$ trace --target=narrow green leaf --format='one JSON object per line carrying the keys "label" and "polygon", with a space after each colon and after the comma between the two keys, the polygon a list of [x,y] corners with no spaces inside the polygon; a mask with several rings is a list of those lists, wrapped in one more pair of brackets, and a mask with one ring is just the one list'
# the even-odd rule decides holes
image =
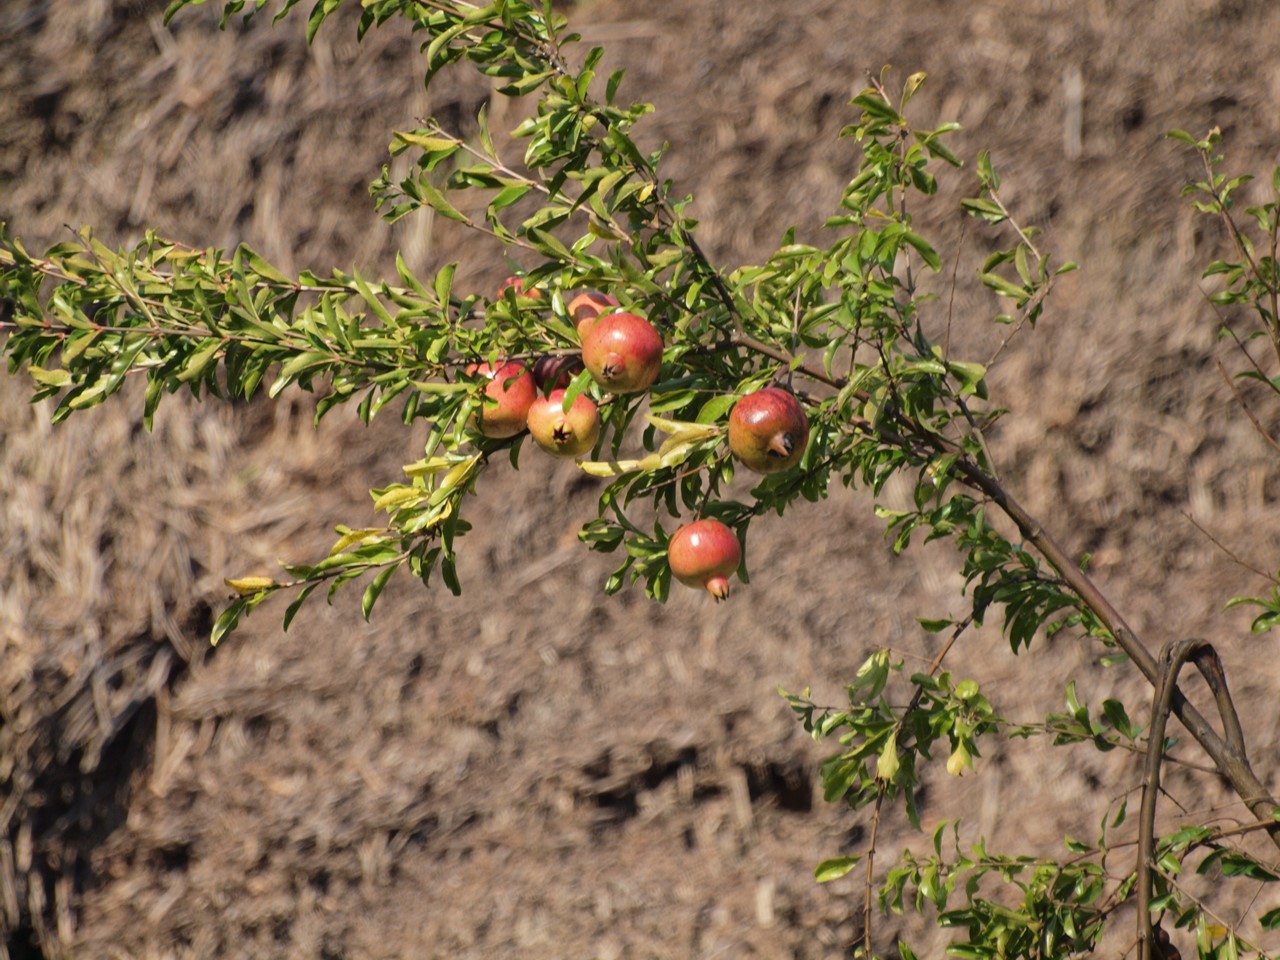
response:
{"label": "narrow green leaf", "polygon": [[177,377],[178,382],[187,382],[199,378],[208,364],[225,343],[219,338],[210,338],[205,344],[198,349],[189,357],[182,370]]}
{"label": "narrow green leaf", "polygon": [[317,31],[326,18],[342,4],[343,0],[318,0],[309,16],[306,34],[307,43],[311,44]]}
{"label": "narrow green leaf", "polygon": [[28,370],[29,375],[40,384],[60,388],[66,386],[72,382],[72,376],[70,372],[64,369],[47,370],[35,365],[29,365]]}
{"label": "narrow green leaf", "polygon": [[373,607],[389,579],[399,568],[400,564],[396,563],[381,570],[364,591],[361,602],[361,610],[363,618],[368,621]]}
{"label": "narrow green leaf", "polygon": [[211,632],[211,644],[215,646],[226,636],[235,629],[238,624],[241,614],[245,609],[248,602],[247,598],[238,598],[231,603],[216,619]]}
{"label": "narrow green leaf", "polygon": [[961,199],[961,207],[970,213],[993,224],[1003,222],[1007,217],[997,204],[987,200],[977,198]]}
{"label": "narrow green leaf", "polygon": [[318,581],[307,585],[301,590],[296,598],[290,603],[285,612],[283,620],[283,629],[287,632],[296,614],[307,598],[320,586],[320,582]]}
{"label": "narrow green leaf", "polygon": [[496,159],[497,154],[492,139],[487,116],[487,103],[481,105],[477,117],[480,136],[483,149],[487,156]]}
{"label": "narrow green leaf", "polygon": [[820,863],[815,870],[815,880],[819,883],[827,883],[845,876],[854,868],[861,859],[861,855],[854,855],[828,859]]}
{"label": "narrow green leaf", "polygon": [[451,220],[464,223],[471,223],[470,219],[450,203],[443,192],[433,185],[424,177],[417,180],[417,185],[422,194],[423,200],[437,212]]}
{"label": "narrow green leaf", "polygon": [[942,267],[940,257],[931,245],[921,237],[913,232],[907,231],[902,235],[902,239],[916,250],[927,265],[936,272]]}

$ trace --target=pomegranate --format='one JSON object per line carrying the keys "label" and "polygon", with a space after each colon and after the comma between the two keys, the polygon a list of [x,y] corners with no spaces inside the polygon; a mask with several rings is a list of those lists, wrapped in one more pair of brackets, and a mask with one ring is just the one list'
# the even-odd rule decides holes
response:
{"label": "pomegranate", "polygon": [[567,388],[573,377],[584,368],[580,357],[567,355],[549,355],[540,357],[535,361],[532,371],[535,384],[539,392]]}
{"label": "pomegranate", "polygon": [[525,429],[528,411],[537,394],[534,378],[523,364],[513,361],[498,364],[496,370],[488,363],[467,365],[464,372],[488,377],[491,381],[486,385],[481,409],[476,419],[476,426],[483,435],[497,439],[511,437]]}
{"label": "pomegranate", "polygon": [[593,323],[583,340],[583,362],[595,380],[604,388],[615,393],[630,393],[644,390],[656,381],[661,365],[663,342],[660,334],[646,319],[628,312],[617,312],[603,315]]}
{"label": "pomegranate", "polygon": [[508,288],[514,288],[514,292],[517,297],[525,297],[531,299],[539,300],[543,298],[543,293],[538,287],[526,287],[526,278],[512,275],[504,279],[498,288],[497,296],[500,300]]}
{"label": "pomegranate", "polygon": [[680,527],[672,537],[668,547],[668,561],[673,575],[680,583],[693,587],[705,587],[717,601],[725,599],[729,593],[728,577],[738,569],[742,558],[740,541],[729,527],[716,519],[700,519]]}
{"label": "pomegranate", "polygon": [[764,475],[779,472],[795,466],[803,455],[809,436],[808,420],[802,406],[792,393],[782,388],[768,387],[745,396],[734,405],[729,417],[729,442],[732,453],[749,469]]}
{"label": "pomegranate", "polygon": [[528,410],[528,428],[535,442],[543,449],[556,456],[573,457],[589,451],[599,437],[601,426],[597,406],[587,395],[579,394],[566,412],[563,408],[564,389],[555,389],[547,396],[538,395]]}
{"label": "pomegranate", "polygon": [[603,313],[612,308],[619,306],[619,301],[611,295],[596,291],[587,291],[577,295],[568,303],[567,311],[577,330],[580,340],[584,338],[594,321]]}

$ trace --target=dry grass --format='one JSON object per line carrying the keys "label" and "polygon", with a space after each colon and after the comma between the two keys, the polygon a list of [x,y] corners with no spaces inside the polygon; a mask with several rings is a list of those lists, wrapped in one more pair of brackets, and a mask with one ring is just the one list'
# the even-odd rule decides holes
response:
{"label": "dry grass", "polygon": [[[959,609],[959,580],[946,547],[894,561],[861,495],[842,493],[752,533],[753,582],[722,608],[685,594],[658,608],[635,593],[604,599],[597,588],[610,566],[573,540],[592,507],[592,486],[529,453],[518,476],[496,470],[484,479],[463,559],[464,599],[393,584],[369,628],[353,613],[354,596],[305,612],[287,635],[268,606],[216,657],[203,644],[224,575],[269,570],[276,558],[305,559],[327,546],[327,522],[364,522],[368,488],[396,476],[421,439],[387,422],[366,431],[339,413],[313,432],[306,397],[247,408],[173,402],[145,436],[136,397],[54,427],[8,378],[0,398],[0,928],[56,957],[844,957],[860,923],[853,880],[815,889],[812,865],[862,842],[856,818],[811,794],[820,748],[805,740],[772,691],[779,684],[833,700],[870,647],[932,653],[911,615]],[[1216,240],[1176,198],[1194,163],[1161,137],[1166,128],[1224,126],[1236,167],[1265,170],[1276,160],[1279,8],[1222,1],[1165,3],[1158,23],[1140,2],[881,6],[752,2],[577,3],[573,16],[628,72],[628,90],[658,105],[650,141],[670,140],[668,173],[695,194],[704,245],[723,264],[760,259],[788,225],[814,230],[852,171],[854,152],[836,139],[851,92],[885,63],[930,73],[919,114],[963,122],[963,152],[992,144],[1014,210],[1046,229],[1046,245],[1086,266],[1062,284],[1040,332],[1015,339],[992,380],[1013,414],[996,442],[1012,484],[1081,553],[1152,643],[1198,631],[1218,642],[1244,704],[1249,740],[1262,757],[1276,754],[1275,669],[1257,660],[1240,615],[1220,616],[1223,599],[1258,586],[1182,519],[1184,509],[1264,568],[1277,553],[1276,471],[1213,368],[1213,323],[1186,265],[1209,259]],[[110,242],[129,242],[148,224],[193,243],[249,243],[286,269],[387,268],[398,246],[417,270],[461,258],[459,282],[486,289],[509,270],[497,252],[451,226],[414,221],[389,229],[372,217],[366,187],[383,162],[389,132],[428,112],[462,128],[489,92],[475,79],[422,92],[414,39],[394,29],[355,45],[348,23],[334,23],[308,51],[297,25],[220,35],[214,10],[189,11],[165,31],[157,3],[9,0],[0,16],[0,214],[35,247],[86,221]],[[926,822],[957,796],[975,811],[965,836],[1054,850],[1067,828],[1093,835],[1100,801],[1137,783],[1125,756],[1011,750],[985,759],[981,778],[930,780]],[[1061,638],[1013,662],[994,628],[967,637],[948,665],[983,682],[1001,711],[1030,720],[1057,706],[1068,675],[1138,706],[1147,695],[1130,676],[1096,668],[1093,650]],[[969,229],[955,302],[958,343],[985,357],[1001,335],[981,322],[995,307],[968,279],[988,240]],[[948,247],[960,233],[952,201],[972,186],[963,174],[943,183],[943,213],[921,221]],[[882,833],[884,855],[919,841],[896,817]],[[1217,801],[1176,778],[1172,787],[1191,807]],[[495,126],[510,125],[515,107],[494,105]]]}

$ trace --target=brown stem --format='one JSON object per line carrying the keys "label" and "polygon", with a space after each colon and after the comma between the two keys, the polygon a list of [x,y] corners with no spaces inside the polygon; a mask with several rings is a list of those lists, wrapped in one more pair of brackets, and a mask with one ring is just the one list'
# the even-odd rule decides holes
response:
{"label": "brown stem", "polygon": [[1137,869],[1137,931],[1140,947],[1139,960],[1153,960],[1155,934],[1151,921],[1152,878],[1156,805],[1160,786],[1160,771],[1166,727],[1173,697],[1177,687],[1177,675],[1183,665],[1206,642],[1196,637],[1167,644],[1162,654],[1159,675],[1153,694],[1139,823],[1139,845]]}
{"label": "brown stem", "polygon": [[873,874],[878,830],[882,805],[886,789],[882,786],[878,792],[873,813],[869,843],[866,859],[863,914],[864,924],[863,940],[864,944],[864,957],[870,958],[874,956],[872,949],[872,930],[874,878]]}
{"label": "brown stem", "polygon": [[1223,732],[1229,750],[1241,757],[1247,756],[1243,732],[1235,706],[1227,688],[1225,673],[1220,659],[1216,651],[1211,645],[1207,644],[1193,652],[1193,658],[1200,673],[1213,694],[1223,728]]}
{"label": "brown stem", "polygon": [[[1003,486],[968,460],[957,460],[955,468],[964,482],[982,492],[1012,520],[1023,535],[1057,571],[1069,587],[1099,619],[1118,645],[1153,685],[1160,681],[1160,668],[1151,653],[1090,577],[1074,563],[1065,550]],[[1270,819],[1277,805],[1248,763],[1247,757],[1229,746],[1176,688],[1172,693],[1171,710],[1206,751],[1221,775],[1225,777],[1252,813],[1260,820]],[[1280,830],[1271,834],[1272,841],[1280,847]]]}

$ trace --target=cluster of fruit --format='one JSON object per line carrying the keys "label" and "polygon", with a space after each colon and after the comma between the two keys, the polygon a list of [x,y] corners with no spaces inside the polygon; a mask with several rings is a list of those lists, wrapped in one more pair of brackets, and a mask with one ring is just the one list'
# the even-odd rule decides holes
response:
{"label": "cluster of fruit", "polygon": [[[637,393],[650,387],[658,378],[664,344],[660,333],[647,319],[623,309],[618,300],[608,294],[589,290],[574,297],[566,306],[581,342],[581,355],[542,356],[530,367],[519,361],[468,365],[466,373],[489,378],[476,428],[488,438],[509,438],[526,429],[539,447],[555,456],[575,457],[592,450],[599,437],[601,426],[597,404],[585,394],[578,394],[566,410],[564,393],[575,374],[585,368],[604,391],[615,394]],[[728,436],[731,453],[747,468],[764,475],[795,467],[803,455],[809,436],[808,420],[801,404],[789,390],[768,386],[742,397],[730,411]],[[736,535],[720,520],[698,519],[679,528],[669,542],[668,559],[674,577],[683,584],[706,589],[718,600],[729,593],[728,577],[741,564],[741,547]],[[525,290],[520,277],[505,280],[498,295],[512,285],[518,295],[541,300],[541,290]]]}

